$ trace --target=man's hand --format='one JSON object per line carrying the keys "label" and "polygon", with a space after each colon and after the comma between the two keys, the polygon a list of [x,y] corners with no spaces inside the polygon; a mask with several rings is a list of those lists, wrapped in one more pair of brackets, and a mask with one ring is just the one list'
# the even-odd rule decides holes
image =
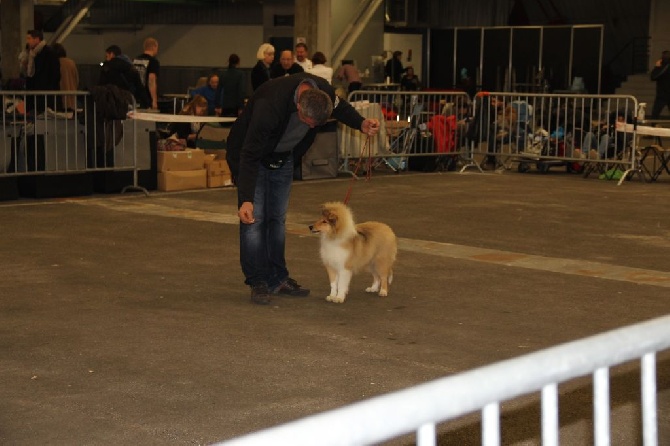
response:
{"label": "man's hand", "polygon": [[373,136],[377,134],[380,128],[380,122],[376,119],[371,119],[369,118],[364,120],[361,126],[361,131],[369,136]]}
{"label": "man's hand", "polygon": [[660,67],[662,64],[663,59],[662,61],[662,59],[658,59],[655,65],[656,67]]}
{"label": "man's hand", "polygon": [[255,222],[253,215],[253,207],[254,207],[252,202],[243,202],[238,211],[238,215],[242,223],[247,224],[251,224]]}

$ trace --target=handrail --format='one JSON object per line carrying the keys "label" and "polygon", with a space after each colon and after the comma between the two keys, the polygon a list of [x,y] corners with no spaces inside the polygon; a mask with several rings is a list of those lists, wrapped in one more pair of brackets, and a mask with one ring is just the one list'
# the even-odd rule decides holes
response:
{"label": "handrail", "polygon": [[[639,358],[649,359],[650,354],[670,348],[670,315],[557,346],[388,394],[251,434],[218,444],[229,446],[245,446],[275,444],[312,445],[373,444],[428,427],[475,411],[573,379]],[[645,437],[655,435],[654,426],[645,424]]]}

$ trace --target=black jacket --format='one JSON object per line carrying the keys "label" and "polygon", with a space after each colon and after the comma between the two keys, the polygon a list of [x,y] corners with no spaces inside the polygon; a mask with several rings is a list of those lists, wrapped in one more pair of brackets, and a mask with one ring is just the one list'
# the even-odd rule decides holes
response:
{"label": "black jacket", "polygon": [[298,64],[294,62],[288,70],[283,68],[282,64],[277,64],[272,67],[270,71],[270,75],[272,79],[273,79],[285,76],[299,73],[304,72],[304,69]]}
{"label": "black jacket", "polygon": [[657,83],[656,88],[656,97],[666,98],[670,98],[670,60],[663,60],[660,67],[654,67],[652,71],[650,76],[652,81],[654,81]]}
{"label": "black jacket", "polygon": [[[360,129],[364,118],[347,102],[341,99],[337,99],[333,87],[322,78],[306,73],[301,73],[276,79],[262,85],[248,102],[241,115],[234,123],[227,141],[227,160],[237,186],[240,203],[246,201],[253,202],[258,171],[262,160],[271,156],[287,128],[291,115],[298,110],[294,98],[295,91],[304,79],[312,79],[320,89],[329,95],[334,105],[332,117],[352,128]],[[307,142],[311,143],[316,136],[316,129],[311,129],[297,146],[302,146]]]}
{"label": "black jacket", "polygon": [[134,68],[132,64],[121,58],[117,57],[103,63],[100,74],[98,84],[100,86],[111,84],[116,86],[121,89],[130,91],[141,108],[150,108],[151,102],[147,96],[146,91],[142,83],[139,72]]}
{"label": "black jacket", "polygon": [[270,69],[266,67],[263,61],[259,60],[257,64],[252,68],[251,74],[251,78],[252,88],[254,91],[261,86],[265,82],[270,80]]}

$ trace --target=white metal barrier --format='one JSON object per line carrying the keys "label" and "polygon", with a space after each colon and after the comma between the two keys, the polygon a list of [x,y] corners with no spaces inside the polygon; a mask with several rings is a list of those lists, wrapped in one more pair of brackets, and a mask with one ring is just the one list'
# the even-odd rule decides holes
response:
{"label": "white metal barrier", "polygon": [[469,96],[462,92],[403,92],[380,89],[355,91],[349,94],[348,100],[365,118],[377,118],[382,125],[379,134],[370,141],[370,152],[366,152],[367,135],[342,125],[338,128],[338,142],[343,169],[347,169],[351,161],[363,156],[372,156],[378,164],[384,164],[393,170],[404,170],[410,162],[424,162],[429,155],[446,170],[457,158],[467,157],[466,131],[466,119],[471,115]]}
{"label": "white metal barrier", "polygon": [[640,160],[634,132],[628,133],[618,130],[617,124],[626,123],[635,124],[638,113],[638,102],[633,96],[611,95],[543,94],[481,92],[475,97],[474,115],[469,124],[469,136],[473,149],[473,154],[483,158],[482,167],[504,170],[511,168],[511,163],[517,163],[518,172],[524,172],[534,166],[543,173],[556,166],[566,167],[569,172],[584,172],[585,177],[594,172],[605,175],[611,175],[618,171],[618,177],[622,180],[630,173],[638,173],[645,180],[636,164]]}
{"label": "white metal barrier", "polygon": [[476,411],[482,411],[482,444],[488,446],[500,445],[500,403],[534,392],[541,391],[541,433],[543,446],[559,445],[558,384],[589,374],[593,375],[594,445],[601,446],[610,445],[609,368],[640,358],[641,375],[642,441],[645,446],[658,445],[656,395],[656,353],[670,348],[670,315],[533,353],[360,402],[351,405],[220,443],[227,446],[288,445],[361,445],[377,443],[415,431],[418,446],[436,445],[436,425]]}
{"label": "white metal barrier", "polygon": [[[70,173],[107,170],[137,170],[136,122],[132,120],[103,120],[96,104],[89,100],[91,94],[81,91],[56,92],[52,91],[1,91],[3,111],[0,133],[0,176],[9,176]],[[75,109],[66,109],[63,105],[68,98],[77,104]]]}

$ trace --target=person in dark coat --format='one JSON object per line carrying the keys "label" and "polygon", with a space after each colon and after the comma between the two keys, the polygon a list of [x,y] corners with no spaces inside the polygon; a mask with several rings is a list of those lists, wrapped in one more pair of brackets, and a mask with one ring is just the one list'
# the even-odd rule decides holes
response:
{"label": "person in dark coat", "polygon": [[130,91],[133,95],[137,104],[142,108],[151,108],[151,101],[141,80],[139,72],[135,69],[131,62],[127,57],[123,57],[121,49],[116,45],[112,45],[105,50],[105,57],[106,61],[102,64],[98,84],[100,86],[110,84],[115,85],[121,89]]}
{"label": "person in dark coat", "polygon": [[272,79],[299,73],[304,71],[301,65],[295,62],[293,54],[291,50],[286,50],[281,52],[280,59],[280,63],[275,65],[271,68],[270,75]]}
{"label": "person in dark coat", "polygon": [[252,88],[254,91],[264,83],[270,80],[270,70],[274,60],[275,52],[275,48],[271,44],[265,43],[258,48],[257,57],[258,61],[251,71],[251,78]]}
{"label": "person in dark coat", "polygon": [[244,72],[239,69],[240,59],[236,53],[229,56],[229,63],[228,68],[221,78],[219,86],[222,91],[221,95],[217,94],[217,98],[221,98],[221,104],[217,104],[220,116],[236,117],[240,114],[244,106],[245,101],[248,96],[248,81]]}
{"label": "person in dark coat", "polygon": [[661,112],[666,106],[670,109],[670,51],[663,51],[662,58],[657,61],[650,75],[652,81],[656,81],[656,93],[652,111],[652,119],[659,119]]}
{"label": "person in dark coat", "polygon": [[249,100],[242,113],[233,125],[227,143],[227,160],[238,189],[238,215],[240,219],[240,258],[246,284],[252,287],[251,300],[257,304],[270,304],[273,295],[308,296],[309,290],[298,285],[289,275],[284,254],[286,217],[293,174],[293,149],[314,140],[317,127],[324,125],[331,116],[350,127],[358,129],[369,135],[376,135],[381,124],[375,119],[365,119],[347,102],[336,97],[334,88],[321,78],[305,72],[273,80],[262,85]]}
{"label": "person in dark coat", "polygon": [[392,58],[388,60],[385,66],[385,76],[390,79],[391,83],[400,83],[403,75],[406,70],[404,68],[401,60],[402,52],[400,51],[394,51]]}
{"label": "person in dark coat", "polygon": [[[43,33],[39,30],[29,30],[26,37],[27,47],[27,58],[25,62],[26,89],[30,91],[56,91],[60,90],[60,63],[58,58],[51,47],[43,39]],[[38,96],[28,98],[26,108],[29,112],[34,110],[38,114],[44,112],[47,106],[45,95],[36,95]],[[49,98],[49,106],[55,109],[54,98]]]}

